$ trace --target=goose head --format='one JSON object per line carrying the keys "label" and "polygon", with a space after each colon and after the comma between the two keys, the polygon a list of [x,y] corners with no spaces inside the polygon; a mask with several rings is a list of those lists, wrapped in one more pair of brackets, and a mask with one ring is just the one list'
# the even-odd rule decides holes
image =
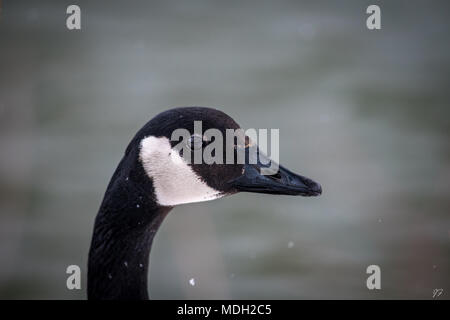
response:
{"label": "goose head", "polygon": [[[144,170],[146,178],[152,181],[154,198],[158,205],[171,207],[182,204],[212,200],[239,192],[247,192],[286,195],[315,196],[320,195],[322,191],[321,186],[312,180],[289,170],[269,159],[248,136],[236,134],[231,140],[226,139],[227,131],[231,130],[242,133],[240,126],[229,116],[216,109],[201,107],[183,107],[169,110],[158,115],[145,125],[134,139],[138,147],[138,155],[137,160]],[[278,168],[271,175],[263,172],[271,167]],[[202,156],[211,154],[215,157],[214,161],[209,161]],[[196,153],[200,155],[200,161],[196,161]],[[223,139],[217,139],[221,135]]]}

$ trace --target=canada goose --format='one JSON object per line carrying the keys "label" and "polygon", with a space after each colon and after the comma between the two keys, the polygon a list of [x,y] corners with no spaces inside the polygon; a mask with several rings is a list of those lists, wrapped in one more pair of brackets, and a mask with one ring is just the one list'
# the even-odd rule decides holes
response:
{"label": "canada goose", "polygon": [[[147,282],[149,255],[153,239],[164,218],[173,207],[181,204],[211,200],[242,191],[262,193],[310,196],[320,195],[322,191],[319,184],[309,179],[293,173],[280,166],[277,174],[271,176],[261,175],[262,164],[204,164],[189,164],[174,147],[177,142],[171,141],[172,132],[180,128],[187,129],[190,133],[194,132],[194,121],[202,121],[203,130],[214,128],[225,134],[226,129],[239,129],[239,125],[230,117],[222,112],[211,108],[199,107],[184,107],[169,110],[161,113],[148,122],[132,139],[108,186],[95,221],[88,263],[88,299],[148,299]],[[188,142],[198,144],[191,149],[204,148],[208,141],[199,140]]]}

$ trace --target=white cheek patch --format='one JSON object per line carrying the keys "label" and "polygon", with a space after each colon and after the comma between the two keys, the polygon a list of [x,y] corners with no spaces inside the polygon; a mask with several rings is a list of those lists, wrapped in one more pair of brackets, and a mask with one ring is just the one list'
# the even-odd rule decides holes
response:
{"label": "white cheek patch", "polygon": [[141,140],[140,153],[140,159],[147,175],[152,179],[158,204],[165,206],[173,206],[185,203],[189,203],[205,201],[216,199],[224,196],[220,192],[210,187],[204,182],[199,177],[178,153],[178,151],[172,149],[169,140],[165,137],[157,137],[151,136]]}

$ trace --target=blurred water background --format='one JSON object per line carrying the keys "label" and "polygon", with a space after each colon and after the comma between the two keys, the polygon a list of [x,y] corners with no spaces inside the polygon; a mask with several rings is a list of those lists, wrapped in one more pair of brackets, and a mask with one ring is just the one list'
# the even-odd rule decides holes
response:
{"label": "blurred water background", "polygon": [[[292,299],[317,298],[432,298],[434,288],[444,288],[443,298],[449,298],[450,282],[450,91],[449,1],[118,1],[9,1],[2,1],[0,25],[0,298],[75,299],[86,298],[86,266],[93,221],[109,180],[131,137],[150,118],[169,107],[190,105],[215,106],[232,116],[245,128],[281,128],[280,163],[321,183],[325,191],[319,199],[242,194],[216,201],[179,207],[172,211],[157,234],[151,256],[150,293],[154,299],[177,298],[281,298]],[[67,5],[77,3],[82,9],[82,31],[67,31],[65,24]],[[370,32],[365,25],[367,5],[379,3],[382,13],[382,30]],[[81,291],[66,290],[66,267],[71,264],[81,265],[83,278]],[[366,287],[366,268],[373,263],[382,269],[382,290],[369,291]]]}

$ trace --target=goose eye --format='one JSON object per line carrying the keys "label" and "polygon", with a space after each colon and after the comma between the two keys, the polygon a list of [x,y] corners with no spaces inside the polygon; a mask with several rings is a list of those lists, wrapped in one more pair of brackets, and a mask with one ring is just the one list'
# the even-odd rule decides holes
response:
{"label": "goose eye", "polygon": [[240,148],[245,149],[253,146],[253,141],[247,136],[246,136],[242,139],[236,139],[238,140],[235,145],[235,149]]}
{"label": "goose eye", "polygon": [[205,139],[203,136],[196,134],[194,134],[189,138],[188,145],[191,150],[196,150],[202,148],[204,144]]}

